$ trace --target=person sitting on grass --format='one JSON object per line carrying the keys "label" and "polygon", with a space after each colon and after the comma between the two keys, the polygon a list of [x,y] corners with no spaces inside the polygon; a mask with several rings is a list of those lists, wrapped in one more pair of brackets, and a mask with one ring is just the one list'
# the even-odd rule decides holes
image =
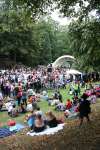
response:
{"label": "person sitting on grass", "polygon": [[34,111],[37,107],[37,101],[35,93],[34,94],[29,96],[28,99],[28,103],[31,103],[33,107],[33,109]]}
{"label": "person sitting on grass", "polygon": [[73,119],[78,117],[79,116],[79,112],[78,107],[80,106],[76,105],[78,106],[73,106],[69,111],[67,108],[64,112],[64,116],[67,118],[73,118]]}
{"label": "person sitting on grass", "polygon": [[49,100],[48,93],[45,91],[44,90],[41,96],[41,100],[42,99],[46,101],[48,101]]}
{"label": "person sitting on grass", "polygon": [[90,97],[90,100],[92,104],[95,104],[96,102],[96,98],[97,100],[96,95],[96,94],[97,93],[93,92]]}
{"label": "person sitting on grass", "polygon": [[58,98],[61,103],[63,99],[61,92],[60,94],[60,91],[58,91],[58,92]]}
{"label": "person sitting on grass", "polygon": [[42,115],[38,114],[37,113],[36,117],[33,130],[34,131],[38,133],[38,132],[42,132],[45,128],[46,130],[46,126],[44,121],[42,117]]}
{"label": "person sitting on grass", "polygon": [[8,112],[8,115],[11,115],[11,112],[13,108],[13,105],[15,105],[15,102],[13,101],[8,100],[8,102],[3,104],[5,105],[5,106]]}
{"label": "person sitting on grass", "polygon": [[50,98],[49,97],[48,104],[48,105],[53,106],[57,105],[57,103],[58,105],[60,101],[59,98],[61,99],[62,98],[58,96],[58,92],[56,90],[55,94],[54,92],[52,96],[54,97]]}
{"label": "person sitting on grass", "polygon": [[47,125],[51,128],[56,127],[58,124],[57,117],[56,119],[55,115],[50,111],[46,113],[46,117]]}
{"label": "person sitting on grass", "polygon": [[67,118],[73,118],[77,117],[79,112],[78,113],[79,109],[78,111],[79,104],[77,100],[77,104],[76,101],[72,103],[68,98],[66,105],[66,109],[64,113],[64,116]]}
{"label": "person sitting on grass", "polygon": [[73,99],[72,105],[74,106],[78,106],[77,105],[79,101],[79,98],[76,96],[74,96]]}
{"label": "person sitting on grass", "polygon": [[64,111],[65,109],[65,105],[60,99],[59,105],[58,103],[55,107],[55,110],[60,111]]}
{"label": "person sitting on grass", "polygon": [[32,111],[27,115],[25,117],[25,121],[27,121],[28,126],[30,130],[33,130],[36,116],[34,112]]}
{"label": "person sitting on grass", "polygon": [[35,114],[38,115],[40,114],[43,119],[45,120],[45,117],[43,111],[39,108],[41,107],[37,107],[36,111],[35,109]]}
{"label": "person sitting on grass", "polygon": [[23,102],[20,104],[20,113],[26,113],[26,111],[27,113],[26,108]]}
{"label": "person sitting on grass", "polygon": [[72,103],[70,99],[68,99],[66,103],[66,109],[69,110],[72,108]]}
{"label": "person sitting on grass", "polygon": [[12,109],[10,113],[10,116],[13,117],[17,117],[18,115],[18,111],[16,107],[16,105],[13,105]]}

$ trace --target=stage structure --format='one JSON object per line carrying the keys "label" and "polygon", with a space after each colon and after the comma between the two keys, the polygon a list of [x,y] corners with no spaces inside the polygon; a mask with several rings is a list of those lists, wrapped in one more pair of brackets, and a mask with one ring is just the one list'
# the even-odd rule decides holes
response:
{"label": "stage structure", "polygon": [[61,68],[59,67],[67,69],[66,70],[66,75],[68,76],[73,75],[73,77],[76,75],[80,75],[83,73],[79,72],[81,71],[75,70],[76,69],[72,67],[74,63],[75,64],[77,65],[77,61],[74,57],[74,56],[69,55],[66,55],[62,56],[58,58],[52,63],[52,67],[55,69],[56,68]]}
{"label": "stage structure", "polygon": [[65,56],[62,56],[56,59],[55,62],[52,63],[52,67],[55,68],[60,67],[64,67],[68,69],[70,69],[73,63],[75,63],[76,59],[72,56],[68,55],[63,55]]}

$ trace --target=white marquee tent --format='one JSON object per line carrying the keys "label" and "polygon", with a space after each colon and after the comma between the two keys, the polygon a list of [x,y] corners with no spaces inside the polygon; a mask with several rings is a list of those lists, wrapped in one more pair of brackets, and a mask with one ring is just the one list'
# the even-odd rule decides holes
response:
{"label": "white marquee tent", "polygon": [[76,70],[72,69],[66,71],[67,74],[71,74],[75,75],[80,74],[81,76],[82,73]]}

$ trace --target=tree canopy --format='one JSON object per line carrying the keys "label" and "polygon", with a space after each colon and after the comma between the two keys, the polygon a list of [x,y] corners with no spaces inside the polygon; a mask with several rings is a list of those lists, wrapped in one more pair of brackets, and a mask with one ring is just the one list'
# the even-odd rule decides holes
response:
{"label": "tree canopy", "polygon": [[70,47],[71,45],[71,50],[76,57],[78,58],[80,66],[80,68],[85,70],[89,70],[89,68],[93,70],[99,70],[100,68],[99,62],[100,60],[100,31],[99,33],[100,27],[100,22],[96,19],[92,19],[94,20],[90,20],[87,22],[81,22],[81,23],[77,21],[78,22],[73,22],[69,27],[70,43],[71,43]]}
{"label": "tree canopy", "polygon": [[20,6],[18,5],[23,6],[27,6],[27,7],[31,12],[33,16],[37,14],[46,13],[48,9],[47,9],[48,7],[52,9],[52,8],[56,9],[57,8],[59,9],[61,13],[64,13],[64,15],[70,17],[68,16],[72,17],[75,16],[79,17],[78,16],[82,18],[88,16],[91,11],[96,11],[96,12],[100,18],[100,1],[98,0],[33,0],[35,1],[31,0],[13,0],[13,2],[14,4]]}
{"label": "tree canopy", "polygon": [[[99,70],[100,68],[99,62],[100,58],[100,0],[33,0],[0,0],[0,54],[6,54],[17,60],[17,62],[21,62],[27,65],[31,66],[35,66],[39,64],[43,65],[47,65],[49,63],[54,61],[58,57],[62,55],[67,54],[75,55],[78,59],[79,64],[78,68],[85,70]],[[39,16],[48,12],[48,8],[55,9],[55,7],[59,9],[65,16],[71,17],[75,17],[78,19],[72,22],[69,26],[66,25],[65,27],[61,26],[56,22],[49,17],[47,19],[39,19]],[[95,10],[97,15],[93,18],[89,18],[89,13]]]}

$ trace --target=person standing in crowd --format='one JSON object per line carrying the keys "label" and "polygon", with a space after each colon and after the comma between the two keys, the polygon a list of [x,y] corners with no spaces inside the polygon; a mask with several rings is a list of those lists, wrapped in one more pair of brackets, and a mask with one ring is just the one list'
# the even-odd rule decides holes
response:
{"label": "person standing in crowd", "polygon": [[3,103],[3,96],[1,90],[0,92],[0,111],[2,109]]}
{"label": "person standing in crowd", "polygon": [[27,93],[24,89],[22,92],[22,99],[23,105],[24,103],[26,107],[27,105]]}
{"label": "person standing in crowd", "polygon": [[20,89],[19,88],[17,96],[18,106],[20,106],[21,102],[22,94],[22,90]]}
{"label": "person standing in crowd", "polygon": [[82,98],[80,103],[79,106],[79,111],[80,115],[79,113],[80,121],[80,127],[83,123],[83,119],[86,118],[89,123],[90,121],[89,115],[91,111],[90,102],[87,100],[88,96],[84,93],[81,98]]}

